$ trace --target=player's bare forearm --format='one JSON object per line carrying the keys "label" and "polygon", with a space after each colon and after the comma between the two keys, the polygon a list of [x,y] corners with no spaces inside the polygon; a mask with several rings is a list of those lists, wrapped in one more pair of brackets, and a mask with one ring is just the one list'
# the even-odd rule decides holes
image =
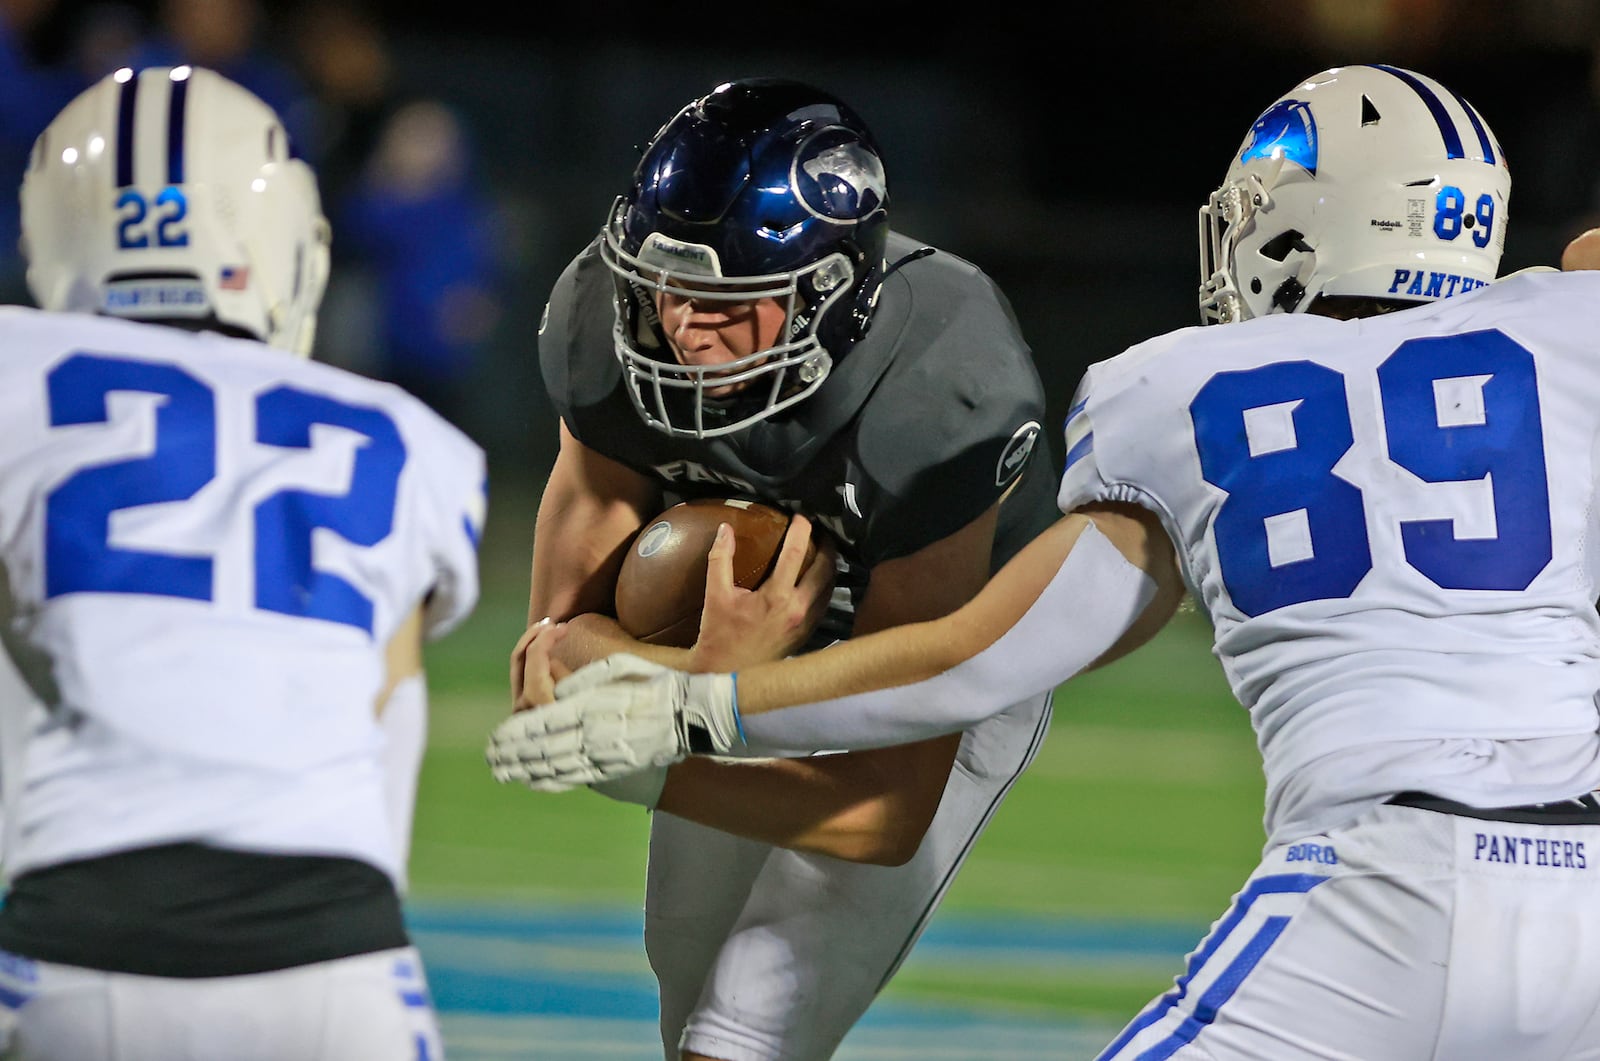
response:
{"label": "player's bare forearm", "polygon": [[376,712],[381,715],[392,693],[399,684],[409,678],[423,671],[423,606],[419,605],[401,625],[386,645],[385,658],[386,671],[384,684],[376,700]]}
{"label": "player's bare forearm", "polygon": [[[846,644],[830,647],[829,673],[840,691],[829,696],[879,687],[875,670],[882,665],[911,682],[945,670],[940,661],[960,658],[961,645],[951,642],[948,628],[934,625],[932,620],[947,619],[974,598],[988,579],[988,562],[998,510],[996,505],[963,529],[909,556],[881,564],[873,569],[869,589],[855,616],[855,636],[847,645],[858,645],[871,634],[894,630],[896,639],[873,638],[865,649],[851,647],[843,656],[836,655]],[[748,676],[770,673],[760,666],[741,668],[741,694]]]}
{"label": "player's bare forearm", "polygon": [[693,758],[672,766],[657,809],[715,829],[778,846],[858,862],[890,866],[903,864],[914,855],[936,811],[960,736],[951,736],[917,744],[854,753],[746,762]]}
{"label": "player's bare forearm", "polygon": [[612,617],[597,613],[587,613],[567,620],[568,634],[554,652],[555,656],[561,663],[574,670],[585,664],[615,653],[623,652],[679,669],[693,669],[689,649],[651,644],[639,641],[627,634]]}
{"label": "player's bare forearm", "polygon": [[587,612],[611,612],[615,580],[628,544],[640,521],[626,509],[588,500],[552,500],[540,506],[530,572],[528,623],[548,617],[560,621]]}
{"label": "player's bare forearm", "polygon": [[[746,718],[787,707],[923,682],[977,656],[1018,623],[1057,576],[1091,520],[1128,563],[1148,575],[1157,588],[1156,598],[1133,622],[1131,618],[1110,633],[1115,644],[1094,654],[1094,662],[1104,662],[1146,640],[1166,620],[1183,589],[1158,523],[1145,513],[1110,507],[1066,516],[1038,537],[1001,570],[972,601],[947,617],[860,637],[799,659],[760,665],[741,671],[738,680],[738,708]],[[1029,646],[1047,654],[1057,647],[1036,636]],[[1091,616],[1096,602],[1089,596],[1083,604]],[[1019,697],[1041,690],[1016,689]]]}
{"label": "player's bare forearm", "polygon": [[1573,238],[1563,249],[1560,265],[1563,270],[1568,271],[1588,269],[1600,269],[1600,227],[1588,229]]}
{"label": "player's bare forearm", "polygon": [[918,682],[937,675],[987,647],[1019,617],[1038,595],[1083,528],[1082,516],[1076,521],[1064,520],[1046,531],[1002,570],[976,598],[948,616],[862,636],[795,660],[763,664],[738,673],[739,711],[747,717],[789,706]]}
{"label": "player's bare forearm", "polygon": [[528,623],[548,617],[561,621],[586,612],[610,613],[615,583],[629,541],[660,501],[659,487],[636,472],[589,449],[573,438],[562,424],[560,450],[548,476],[536,519],[530,575]]}

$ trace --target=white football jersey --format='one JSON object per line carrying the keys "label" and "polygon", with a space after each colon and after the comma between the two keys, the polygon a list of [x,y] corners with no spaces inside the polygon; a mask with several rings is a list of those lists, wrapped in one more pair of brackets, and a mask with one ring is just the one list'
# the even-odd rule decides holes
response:
{"label": "white football jersey", "polygon": [[382,742],[373,704],[384,679],[384,646],[403,620],[424,600],[428,636],[447,633],[471,611],[478,597],[477,546],[485,514],[485,455],[470,439],[402,389],[245,340],[151,325],[10,307],[0,317],[0,603],[6,649],[47,710],[36,709],[20,780],[8,777],[6,874],[128,848],[186,840],[267,852],[340,855],[364,859],[404,879],[385,805]]}
{"label": "white football jersey", "polygon": [[1190,589],[1214,622],[1216,655],[1253,724],[1265,762],[1268,834],[1274,844],[1326,829],[1402,790],[1422,790],[1482,807],[1561,799],[1600,784],[1596,691],[1600,686],[1600,549],[1596,454],[1600,436],[1600,272],[1519,274],[1473,292],[1400,313],[1344,322],[1314,315],[1276,315],[1237,324],[1187,329],[1148,341],[1089,369],[1068,417],[1066,467],[1058,501],[1064,511],[1100,498],[1136,502],[1158,512],[1174,542]]}

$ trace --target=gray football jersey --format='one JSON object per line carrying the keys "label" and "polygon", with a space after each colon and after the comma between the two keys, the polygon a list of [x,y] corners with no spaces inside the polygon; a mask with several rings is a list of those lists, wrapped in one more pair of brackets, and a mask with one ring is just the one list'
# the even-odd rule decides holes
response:
{"label": "gray football jersey", "polygon": [[[644,424],[630,402],[613,347],[614,281],[592,244],[571,262],[552,290],[539,340],[540,364],[551,401],[575,437],[591,448],[660,482],[670,497],[740,494],[804,513],[833,534],[845,563],[838,582],[855,596],[876,564],[915,552],[969,524],[1015,486],[1002,511],[993,563],[997,567],[1058,516],[1053,495],[1055,471],[1040,436],[1045,403],[1041,381],[1010,305],[991,279],[969,262],[942,251],[908,261],[888,274],[870,332],[838,361],[819,392],[788,411],[731,435],[705,439],[671,437]],[[891,264],[922,246],[897,233],[888,244]],[[847,614],[834,614],[821,632],[830,638],[846,634]]]}

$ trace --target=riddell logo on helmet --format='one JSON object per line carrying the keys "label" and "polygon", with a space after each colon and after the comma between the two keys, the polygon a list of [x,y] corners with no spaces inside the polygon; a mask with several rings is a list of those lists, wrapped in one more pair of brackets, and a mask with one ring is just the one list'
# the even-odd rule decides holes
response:
{"label": "riddell logo on helmet", "polygon": [[1402,221],[1378,219],[1374,218],[1369,220],[1369,224],[1371,227],[1383,230],[1400,230],[1403,226]]}
{"label": "riddell logo on helmet", "polygon": [[1487,285],[1486,281],[1456,274],[1420,270],[1396,269],[1388,294],[1401,294],[1427,299],[1446,298]]}

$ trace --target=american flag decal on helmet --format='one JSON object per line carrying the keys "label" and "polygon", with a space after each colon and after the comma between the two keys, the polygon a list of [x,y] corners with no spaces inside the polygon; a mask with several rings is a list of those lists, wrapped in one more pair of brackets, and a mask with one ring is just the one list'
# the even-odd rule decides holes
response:
{"label": "american flag decal on helmet", "polygon": [[243,290],[247,288],[249,279],[249,270],[247,266],[225,266],[220,267],[219,273],[218,288],[226,290]]}

